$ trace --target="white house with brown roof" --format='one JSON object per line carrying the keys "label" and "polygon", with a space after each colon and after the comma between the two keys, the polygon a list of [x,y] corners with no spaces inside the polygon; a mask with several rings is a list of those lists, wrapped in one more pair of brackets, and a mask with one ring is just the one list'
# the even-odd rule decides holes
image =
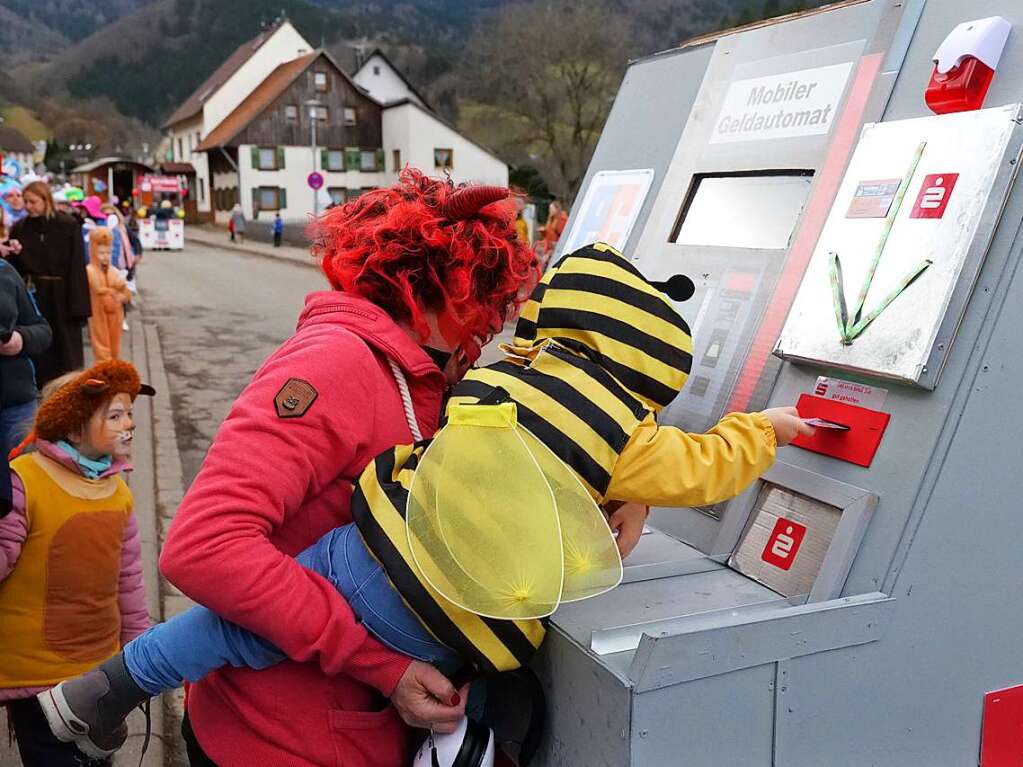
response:
{"label": "white house with brown roof", "polygon": [[[194,194],[201,219],[225,221],[233,205],[240,202],[247,217],[272,217],[277,211],[289,221],[302,221],[314,210],[314,193],[308,186],[309,175],[315,171],[324,177],[324,185],[315,201],[320,209],[331,202],[342,202],[370,189],[393,183],[401,169],[410,164],[430,175],[449,175],[453,180],[507,185],[509,168],[501,159],[459,133],[437,115],[399,72],[400,90],[391,79],[369,87],[358,84],[326,51],[312,49],[287,21],[240,47],[165,123],[176,162],[190,163],[194,169]],[[358,71],[372,75],[373,59],[387,60],[376,52]]]}
{"label": "white house with brown roof", "polygon": [[200,218],[211,219],[213,215],[211,179],[207,155],[197,149],[207,135],[223,122],[268,76],[282,64],[310,53],[314,48],[289,21],[285,20],[238,47],[211,76],[200,85],[186,101],[179,106],[163,125],[171,144],[171,162],[190,164],[195,174],[181,173],[189,183],[190,195],[195,204]]}
{"label": "white house with brown roof", "polygon": [[406,100],[410,100],[429,110],[431,106],[406,77],[386,56],[380,49],[375,49],[364,61],[351,77],[355,83],[367,91],[369,95],[383,105]]}

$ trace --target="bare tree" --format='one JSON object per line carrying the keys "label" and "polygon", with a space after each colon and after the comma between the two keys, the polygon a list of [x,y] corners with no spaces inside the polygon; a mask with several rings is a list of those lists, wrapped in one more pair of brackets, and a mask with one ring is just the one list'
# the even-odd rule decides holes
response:
{"label": "bare tree", "polygon": [[468,47],[465,77],[471,84],[477,101],[498,108],[496,116],[508,124],[500,127],[504,144],[518,144],[547,173],[549,185],[569,201],[576,195],[627,63],[630,34],[629,19],[603,1],[540,0],[509,5],[478,27]]}

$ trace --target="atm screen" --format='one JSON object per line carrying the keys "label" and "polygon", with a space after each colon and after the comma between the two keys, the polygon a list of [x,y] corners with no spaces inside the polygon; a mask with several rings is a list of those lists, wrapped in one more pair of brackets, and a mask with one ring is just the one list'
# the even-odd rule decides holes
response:
{"label": "atm screen", "polygon": [[783,249],[788,247],[790,239],[809,194],[813,178],[812,171],[796,170],[725,174],[706,174],[695,178],[682,210],[672,241],[682,245],[753,249]]}
{"label": "atm screen", "polygon": [[[659,416],[659,423],[674,425],[692,432],[702,432],[714,425],[728,409],[740,384],[750,395],[741,407],[752,410],[765,406],[781,361],[771,357],[748,380],[743,379],[751,343],[762,323],[784,265],[790,242],[810,193],[813,177],[812,170],[791,169],[734,173],[710,173],[693,177],[672,238],[684,249],[672,251],[675,258],[681,258],[678,269],[693,279],[696,290],[692,298],[678,307],[693,331],[694,352],[690,377],[680,396]],[[706,509],[707,514],[716,515],[716,509]]]}

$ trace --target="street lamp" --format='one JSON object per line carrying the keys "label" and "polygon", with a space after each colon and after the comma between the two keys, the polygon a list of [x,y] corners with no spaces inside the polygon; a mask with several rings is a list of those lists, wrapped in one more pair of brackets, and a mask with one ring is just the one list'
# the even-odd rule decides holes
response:
{"label": "street lamp", "polygon": [[[310,119],[311,129],[312,161],[313,172],[317,172],[317,133],[318,111],[323,105],[315,99],[311,99],[304,103],[307,108]],[[314,218],[318,216],[318,189],[313,189],[314,202],[313,209]]]}

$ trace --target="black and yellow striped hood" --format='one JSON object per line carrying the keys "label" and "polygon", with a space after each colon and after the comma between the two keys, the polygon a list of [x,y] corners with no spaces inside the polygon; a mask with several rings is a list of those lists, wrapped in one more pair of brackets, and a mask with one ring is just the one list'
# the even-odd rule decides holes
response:
{"label": "black and yellow striped hood", "polygon": [[566,256],[547,272],[524,307],[516,329],[514,346],[520,348],[534,347],[545,339],[556,339],[569,348],[588,357],[606,370],[627,390],[655,412],[667,406],[679,393],[687,380],[692,361],[692,341],[689,328],[665,295],[656,288],[620,253],[606,244],[596,243]]}

